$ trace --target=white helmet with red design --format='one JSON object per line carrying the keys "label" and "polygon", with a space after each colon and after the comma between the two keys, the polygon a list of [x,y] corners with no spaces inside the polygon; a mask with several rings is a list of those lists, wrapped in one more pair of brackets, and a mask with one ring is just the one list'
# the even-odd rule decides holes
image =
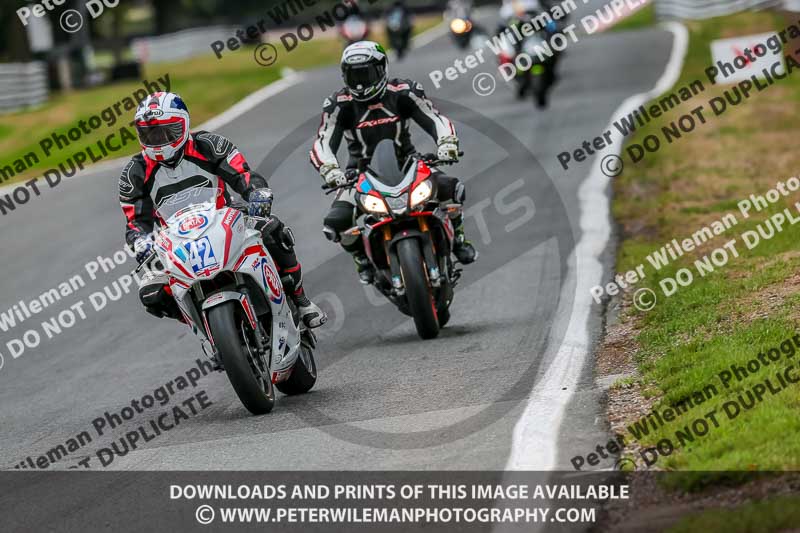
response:
{"label": "white helmet with red design", "polygon": [[145,98],[140,104],[135,115],[135,125],[142,150],[145,155],[152,160],[167,163],[178,159],[182,154],[183,148],[189,138],[190,118],[188,110],[181,98],[177,94],[166,92],[157,92]]}

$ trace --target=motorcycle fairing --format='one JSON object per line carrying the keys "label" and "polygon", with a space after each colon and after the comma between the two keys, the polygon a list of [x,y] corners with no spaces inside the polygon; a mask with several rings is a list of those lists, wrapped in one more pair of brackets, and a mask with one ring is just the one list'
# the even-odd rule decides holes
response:
{"label": "motorcycle fairing", "polygon": [[234,272],[251,278],[261,290],[270,309],[272,320],[271,341],[271,372],[285,378],[297,358],[300,344],[300,336],[273,260],[264,247],[259,231],[248,228],[245,214],[233,208],[218,209],[208,204],[180,211],[158,235],[156,242],[175,299],[185,317],[191,318],[194,324],[203,323],[204,327],[198,329],[211,341],[206,317],[208,309],[234,299],[239,301],[251,326],[255,329],[257,320],[252,301],[243,293],[231,291],[218,292],[207,296],[198,315],[189,289],[198,282],[213,279],[223,272]]}
{"label": "motorcycle fairing", "polygon": [[[371,196],[378,199],[387,206],[386,217],[392,217],[396,214],[403,214],[411,208],[411,194],[419,184],[428,179],[432,173],[429,167],[420,161],[415,165],[411,166],[397,185],[389,185],[382,181],[378,175],[369,168],[360,175],[356,187],[357,194]],[[431,197],[435,196],[436,183],[432,183]],[[364,203],[359,197],[358,202]]]}

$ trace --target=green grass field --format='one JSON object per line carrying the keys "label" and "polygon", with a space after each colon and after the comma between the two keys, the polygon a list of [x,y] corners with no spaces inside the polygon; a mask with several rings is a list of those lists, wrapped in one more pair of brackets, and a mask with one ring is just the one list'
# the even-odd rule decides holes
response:
{"label": "green grass field", "polygon": [[650,26],[656,23],[655,8],[652,0],[649,4],[639,9],[631,15],[612,27],[609,31],[622,31],[638,29]]}
{"label": "green grass field", "polygon": [[[672,470],[729,470],[715,479],[736,478],[734,471],[800,469],[800,384],[791,384],[776,395],[768,393],[755,406],[729,421],[722,407],[770,377],[776,385],[775,364],[725,388],[717,374],[735,364],[740,365],[797,333],[800,278],[796,273],[800,264],[800,225],[787,227],[749,251],[742,242],[741,234],[800,199],[800,191],[745,219],[737,210],[737,202],[753,194],[763,194],[778,183],[798,174],[793,145],[799,131],[793,120],[800,100],[800,71],[790,76],[698,128],[635,164],[625,157],[625,173],[614,181],[613,213],[620,226],[622,237],[616,272],[624,272],[644,262],[647,277],[638,287],[651,287],[658,296],[658,304],[648,313],[626,305],[621,320],[635,329],[635,360],[639,373],[636,382],[644,396],[656,401],[657,409],[667,408],[710,383],[717,386],[719,394],[641,439],[642,446],[652,446],[665,437],[675,441],[675,433],[710,411],[719,413],[719,426],[659,459],[657,467]],[[712,63],[709,46],[712,39],[783,29],[784,21],[773,13],[750,13],[690,24],[690,48],[679,86],[704,77],[703,70]],[[681,240],[727,213],[734,213],[740,223],[658,272],[646,262],[646,256],[674,238]],[[708,275],[700,276],[693,262],[735,237],[740,255]],[[709,86],[705,93],[637,132],[630,141],[639,143],[645,137],[731,86]],[[685,266],[694,273],[694,282],[666,298],[656,283]],[[712,480],[708,476],[684,477],[685,488],[696,488]],[[800,355],[780,362],[795,365],[795,373],[800,377]]]}
{"label": "green grass field", "polygon": [[[281,70],[286,67],[301,70],[334,63],[340,58],[342,47],[340,39],[313,39],[300,45],[289,53],[283,53],[272,67],[262,67],[254,61],[254,47],[247,47],[235,52],[227,51],[219,61],[212,53],[180,62],[145,65],[144,79],[151,81],[168,74],[172,85],[171,90],[181,95],[189,107],[194,127],[201,124],[257,90],[281,77]],[[54,132],[64,134],[81,120],[86,120],[143,87],[140,81],[113,84],[85,90],[54,94],[46,104],[38,108],[0,116],[0,167],[13,166],[15,161],[32,151],[40,158],[39,163],[18,174],[6,183],[39,176],[45,171],[117,131],[133,119],[133,111],[126,111],[114,126],[103,125],[62,150],[55,150],[47,158],[39,145],[40,140],[50,136]],[[439,23],[442,17],[430,16],[416,18],[415,33],[426,31]],[[129,143],[122,149],[108,157],[118,157],[135,153],[138,149],[138,143]],[[380,33],[372,38],[384,42],[384,36]]]}
{"label": "green grass field", "polygon": [[736,509],[721,509],[707,511],[686,517],[673,527],[668,530],[669,533],[693,533],[700,531],[707,533],[765,533],[794,530],[800,522],[800,497],[779,497],[769,500],[748,504]]}

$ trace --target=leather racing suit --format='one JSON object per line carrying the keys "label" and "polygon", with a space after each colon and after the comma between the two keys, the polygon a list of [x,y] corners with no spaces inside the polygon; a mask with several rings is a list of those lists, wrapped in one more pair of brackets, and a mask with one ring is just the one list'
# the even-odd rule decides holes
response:
{"label": "leather racing suit", "polygon": [[[268,187],[266,179],[251,170],[246,160],[233,143],[223,136],[204,131],[198,131],[191,134],[185,145],[183,154],[178,163],[173,166],[157,162],[140,153],[134,156],[123,171],[119,183],[119,197],[121,206],[126,218],[126,241],[132,247],[137,239],[152,232],[160,223],[155,212],[155,207],[171,196],[184,190],[196,187],[209,187],[221,189],[222,193],[218,199],[218,207],[231,205],[230,188],[247,201],[251,191]],[[264,243],[275,263],[282,278],[290,277],[293,285],[293,299],[298,306],[307,300],[303,289],[301,268],[294,251],[294,238],[289,228],[272,215],[270,222],[255,227],[262,232]],[[183,319],[171,292],[169,285],[160,280],[152,286],[140,288],[140,298],[147,311],[156,316]]]}
{"label": "leather racing suit", "polygon": [[[351,96],[345,87],[324,100],[321,122],[316,139],[310,153],[310,161],[317,171],[323,172],[326,167],[332,165],[338,166],[337,153],[343,138],[347,141],[349,157],[346,169],[356,169],[360,159],[370,159],[378,143],[385,139],[393,139],[400,164],[416,151],[412,143],[409,129],[410,121],[414,121],[436,141],[443,138],[456,136],[452,122],[440,113],[426,96],[422,85],[410,79],[389,79],[384,95],[369,101],[358,101]],[[356,212],[356,201],[352,187],[339,190],[324,221],[325,225],[339,234],[353,226]],[[439,200],[443,202],[451,201],[464,203],[464,187],[457,178],[446,176],[435,168],[433,174],[438,182]],[[363,253],[363,243],[359,238],[343,239],[341,244],[346,251],[356,254]],[[460,218],[452,221],[457,229],[463,231]]]}

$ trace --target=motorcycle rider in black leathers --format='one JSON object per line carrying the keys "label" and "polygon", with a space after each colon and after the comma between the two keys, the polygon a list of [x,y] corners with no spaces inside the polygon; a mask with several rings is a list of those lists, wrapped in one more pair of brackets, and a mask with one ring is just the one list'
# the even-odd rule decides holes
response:
{"label": "motorcycle rider in black leathers", "polygon": [[[561,12],[561,19],[553,16],[557,0],[504,0],[500,8],[498,26],[496,32],[498,36],[513,26],[518,26],[529,22],[536,31],[544,30],[548,37],[558,32],[562,32],[568,25],[569,14]],[[554,85],[558,78],[557,69],[562,53],[556,50],[550,60],[551,67],[545,71],[548,86]],[[518,54],[522,50],[522,41],[514,42],[514,48]],[[520,92],[517,96],[522,97],[526,86],[520,85]]]}
{"label": "motorcycle rider in black leathers", "polygon": [[[135,250],[139,264],[150,255],[154,246],[153,232],[160,223],[154,210],[174,195],[191,188],[206,187],[220,189],[217,208],[232,204],[226,187],[233,189],[248,203],[247,211],[250,216],[260,218],[254,227],[262,232],[264,243],[278,268],[280,277],[292,279],[291,296],[305,325],[312,328],[322,325],[327,318],[324,312],[309,300],[304,291],[301,268],[294,251],[294,240],[291,230],[271,214],[273,196],[264,177],[252,171],[243,156],[229,140],[222,136],[205,131],[189,132],[190,122],[188,110],[179,95],[159,91],[145,98],[138,107],[135,117],[135,124],[142,149],[124,168],[119,183],[119,199],[127,221],[126,241]],[[172,295],[166,274],[157,271],[147,271],[138,294],[147,311],[156,316],[184,319]]]}
{"label": "motorcycle rider in black leathers", "polygon": [[387,9],[385,14],[386,22],[386,32],[391,46],[396,52],[398,60],[402,60],[408,48],[413,28],[411,12],[406,5],[404,0],[395,0],[391,6]]}
{"label": "motorcycle rider in black leathers", "polygon": [[[340,167],[336,155],[343,137],[347,141],[349,154],[346,170],[356,169],[360,159],[370,159],[377,144],[384,139],[394,139],[398,160],[401,164],[416,151],[410,139],[409,121],[413,120],[435,139],[438,146],[437,157],[445,161],[457,161],[459,154],[458,140],[452,123],[437,110],[426,96],[420,84],[411,80],[388,78],[386,53],[382,46],[370,41],[362,41],[345,48],[341,65],[345,87],[325,100],[317,138],[310,153],[311,163],[329,186],[345,185],[349,180]],[[368,285],[374,281],[374,269],[365,254],[361,238],[340,235],[353,226],[356,214],[356,204],[352,188],[344,188],[339,191],[324,221],[326,236],[336,241],[341,241],[342,247],[353,255],[361,282]],[[438,182],[439,201],[463,204],[465,196],[464,186],[458,179],[446,176],[439,170],[433,170]],[[467,264],[473,262],[478,254],[464,236],[463,219],[460,213],[452,220],[456,234],[453,252],[460,263]]]}

